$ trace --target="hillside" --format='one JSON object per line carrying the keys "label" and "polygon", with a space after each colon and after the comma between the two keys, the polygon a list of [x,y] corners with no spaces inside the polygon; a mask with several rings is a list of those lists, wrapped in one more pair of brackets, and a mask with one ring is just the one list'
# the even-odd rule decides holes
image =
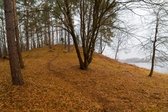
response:
{"label": "hillside", "polygon": [[63,47],[57,46],[51,51],[47,48],[34,49],[34,50],[22,53],[23,55],[26,67],[22,71],[24,78],[25,84],[22,86],[12,86],[10,80],[9,64],[7,60],[0,60],[0,111],[3,112],[168,112],[168,76],[155,73],[152,78],[147,77],[148,71],[144,69],[127,64],[120,63],[99,54],[95,54],[93,62],[87,71],[80,70],[78,67],[78,61],[75,52],[67,53],[63,51]]}

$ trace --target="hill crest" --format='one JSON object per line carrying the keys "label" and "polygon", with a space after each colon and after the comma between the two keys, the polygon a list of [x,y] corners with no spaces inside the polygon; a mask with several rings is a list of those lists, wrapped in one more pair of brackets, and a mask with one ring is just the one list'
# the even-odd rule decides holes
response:
{"label": "hill crest", "polygon": [[137,67],[132,65],[120,63],[107,57],[103,56],[99,54],[95,54],[94,57],[93,62],[87,71],[80,70],[78,66],[78,61],[75,53],[72,47],[72,52],[68,53],[63,51],[63,46],[55,46],[53,50],[49,52],[48,48],[33,49],[32,51],[24,52],[23,55],[26,67],[22,72],[24,77],[25,83],[22,87],[11,86],[9,72],[9,65],[7,60],[0,60],[0,111],[15,111],[19,112],[26,111],[44,111],[53,112],[57,111],[66,112],[68,111],[73,112],[88,111],[92,112],[113,111],[119,112],[126,111],[134,111],[140,112],[159,111],[168,112],[168,82],[168,76],[155,73],[152,78],[146,77],[149,71],[145,69]]}

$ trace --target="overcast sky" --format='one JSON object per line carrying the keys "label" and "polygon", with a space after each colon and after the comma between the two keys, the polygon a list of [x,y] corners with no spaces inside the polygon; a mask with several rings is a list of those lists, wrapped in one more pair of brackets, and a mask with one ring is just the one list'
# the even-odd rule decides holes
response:
{"label": "overcast sky", "polygon": [[[144,57],[144,52],[140,51],[140,47],[136,45],[139,45],[140,43],[138,39],[142,40],[144,36],[145,37],[148,33],[148,32],[150,32],[145,29],[146,25],[146,20],[145,20],[147,17],[147,15],[149,19],[149,13],[146,11],[139,9],[132,10],[134,11],[134,13],[130,11],[125,11],[119,14],[119,18],[123,21],[124,21],[125,24],[128,28],[128,30],[130,26],[133,30],[131,31],[132,35],[129,36],[129,40],[130,40],[128,44],[130,45],[126,47],[129,49],[123,50],[120,52],[119,53],[119,59],[121,59],[132,58],[141,56]],[[104,50],[104,54],[109,56],[110,57],[114,57],[114,52],[111,47],[106,47],[105,52]]]}
{"label": "overcast sky", "polygon": [[[139,38],[142,42],[143,41],[147,39],[152,38],[154,37],[155,27],[155,22],[152,22],[157,18],[153,15],[151,15],[153,11],[153,9],[143,9],[137,8],[132,11],[134,12],[128,11],[122,12],[119,16],[121,20],[122,20],[125,22],[127,26],[132,28],[135,29],[130,32],[133,34],[133,35],[129,37],[130,39],[129,43],[127,47],[129,49],[122,50],[119,52],[118,57],[119,60],[122,60],[130,58],[144,58],[150,55],[149,51],[145,51],[144,49],[139,49],[143,47],[140,46]],[[111,47],[106,47],[106,48],[103,54],[109,57],[114,58],[115,52]],[[154,68],[158,71],[164,73],[168,73],[166,66],[158,66]],[[141,67],[150,68],[150,64],[149,63],[147,64],[136,64]],[[159,31],[161,35],[167,35],[167,31],[165,32]],[[158,2],[162,2],[164,1],[160,1],[154,0]],[[159,48],[162,49],[162,48],[163,47]]]}

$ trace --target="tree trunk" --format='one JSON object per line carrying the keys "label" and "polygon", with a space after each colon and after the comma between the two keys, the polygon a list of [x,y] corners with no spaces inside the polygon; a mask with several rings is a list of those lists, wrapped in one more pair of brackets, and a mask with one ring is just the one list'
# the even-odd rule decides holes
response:
{"label": "tree trunk", "polygon": [[15,41],[16,36],[15,31],[15,26],[14,28],[15,24],[14,19],[13,7],[12,9],[14,1],[15,0],[4,0],[4,4],[5,16],[6,23],[7,39],[8,44],[9,58],[11,71],[12,81],[13,85],[22,85],[24,84],[21,72],[19,61],[19,57],[17,51],[17,47]]}
{"label": "tree trunk", "polygon": [[115,60],[117,60],[118,56],[118,54],[120,46],[120,40],[118,40],[117,46],[115,54]]}
{"label": "tree trunk", "polygon": [[48,42],[47,29],[47,23],[45,23],[44,32],[45,33],[44,36],[45,36],[44,39],[44,44],[48,46]]}
{"label": "tree trunk", "polygon": [[152,56],[151,69],[149,75],[147,76],[152,77],[154,69],[155,59],[156,45],[158,32],[159,23],[159,19],[157,15],[156,25],[155,30],[155,34],[153,44],[153,48],[152,53],[153,51]]}
{"label": "tree trunk", "polygon": [[37,48],[40,48],[41,47],[40,43],[40,39],[38,31],[36,32],[37,40]]}
{"label": "tree trunk", "polygon": [[29,27],[28,29],[29,25],[28,26],[29,22],[29,16],[28,5],[27,0],[24,0],[25,3],[24,3],[26,7],[26,12],[25,25],[25,29],[26,43],[26,50],[28,51],[30,46],[29,43],[30,45],[29,40]]}
{"label": "tree trunk", "polygon": [[37,47],[36,46],[35,38],[32,38],[33,49]]}
{"label": "tree trunk", "polygon": [[60,43],[59,42],[59,29],[60,28],[56,27],[56,44]]}
{"label": "tree trunk", "polygon": [[4,36],[4,38],[3,51],[3,57],[7,57],[8,53],[7,47],[6,44],[6,40]]}
{"label": "tree trunk", "polygon": [[68,31],[68,52],[70,52],[70,35]]}
{"label": "tree trunk", "polygon": [[55,44],[54,39],[54,27],[52,22],[52,45],[54,45]]}
{"label": "tree trunk", "polygon": [[[48,26],[47,24],[48,28],[48,44],[50,50],[52,48],[51,43],[51,38],[50,25],[50,16],[48,19]],[[48,13],[48,15],[49,15],[49,14]]]}
{"label": "tree trunk", "polygon": [[3,57],[6,57],[8,54],[7,47],[6,42],[7,44],[6,40],[6,37],[5,32],[6,34],[5,27],[4,19],[2,17],[2,37],[3,41],[2,52]]}
{"label": "tree trunk", "polygon": [[0,58],[2,58],[2,47],[0,45]]}
{"label": "tree trunk", "polygon": [[43,37],[43,32],[41,32],[40,37],[41,43],[41,47],[44,47],[45,43],[44,42],[44,38],[46,37]]}
{"label": "tree trunk", "polygon": [[67,46],[67,33],[64,29],[64,47],[66,50]]}
{"label": "tree trunk", "polygon": [[61,38],[59,38],[62,45],[63,45],[63,40],[64,42],[63,38],[64,40],[63,35],[63,29],[60,29],[59,33],[59,37]]}
{"label": "tree trunk", "polygon": [[14,19],[15,27],[16,41],[17,50],[19,58],[20,66],[22,68],[24,68],[24,63],[22,58],[20,45],[19,36],[18,22],[16,7],[16,0],[13,0],[14,4],[13,2],[13,9],[14,13],[13,11],[14,15]]}
{"label": "tree trunk", "polygon": [[[20,35],[19,39],[20,37],[19,41],[20,39],[20,48],[21,52],[24,51],[25,51],[24,47],[25,45],[24,44],[23,35],[22,37],[22,32],[18,32],[21,33],[18,35]],[[20,26],[18,27],[20,31],[22,31],[22,27]]]}
{"label": "tree trunk", "polygon": [[76,37],[74,33],[75,32],[71,32],[71,33],[73,40],[75,48],[77,55],[80,66],[80,69],[85,70],[87,69],[86,63],[83,62],[82,58],[78,44],[77,39],[76,41]]}
{"label": "tree trunk", "polygon": [[104,37],[100,36],[100,42],[99,53],[102,54],[103,52],[103,38]]}

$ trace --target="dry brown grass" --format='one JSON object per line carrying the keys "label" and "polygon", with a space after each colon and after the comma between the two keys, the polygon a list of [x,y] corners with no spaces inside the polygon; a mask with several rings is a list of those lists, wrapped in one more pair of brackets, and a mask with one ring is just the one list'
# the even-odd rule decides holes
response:
{"label": "dry brown grass", "polygon": [[48,48],[35,49],[31,51],[23,53],[26,66],[24,70],[22,70],[25,82],[24,86],[12,86],[10,80],[9,64],[7,60],[0,60],[0,112],[168,112],[168,76],[155,73],[153,78],[146,77],[149,71],[144,69],[140,68],[127,64],[123,64],[113,60],[101,55],[95,54],[93,62],[87,71],[80,70],[78,67],[78,61],[74,52],[68,53],[64,52],[62,47],[58,46],[51,51],[48,50]]}

